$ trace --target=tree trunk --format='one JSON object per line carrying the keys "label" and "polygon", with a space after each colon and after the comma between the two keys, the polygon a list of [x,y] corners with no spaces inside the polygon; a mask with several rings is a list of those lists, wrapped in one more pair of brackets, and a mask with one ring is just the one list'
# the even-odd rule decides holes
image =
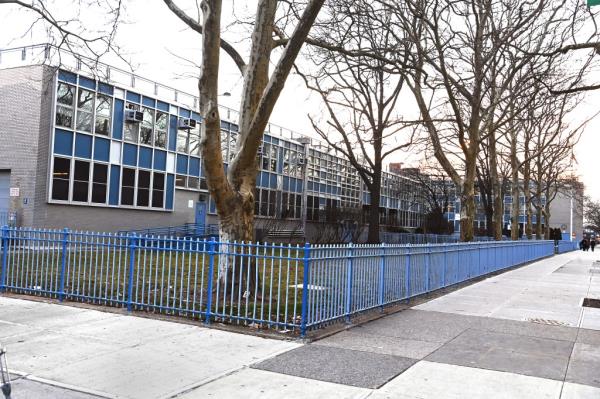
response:
{"label": "tree trunk", "polygon": [[511,161],[511,191],[512,195],[511,218],[511,240],[519,240],[519,213],[520,209],[519,194],[519,182],[517,150],[517,139],[516,134],[513,130],[511,136],[511,153],[510,157]]}
{"label": "tree trunk", "polygon": [[474,240],[474,224],[476,209],[474,195],[474,180],[466,178],[463,185],[461,196],[461,218],[460,222],[461,226],[461,241],[468,242]]}
{"label": "tree trunk", "polygon": [[542,218],[542,210],[541,206],[540,206],[536,208],[536,239],[539,240],[543,239]]}
{"label": "tree trunk", "polygon": [[[368,233],[368,243],[375,244],[380,243],[380,222],[379,207],[380,199],[381,179],[374,177],[373,180],[372,190],[370,190],[370,194],[371,204],[369,210],[369,217],[368,224],[369,222]],[[379,182],[375,182],[376,179]]]}
{"label": "tree trunk", "polygon": [[544,208],[545,229],[544,230],[544,239],[549,240],[550,238],[550,215],[551,217],[549,203],[547,202]]}

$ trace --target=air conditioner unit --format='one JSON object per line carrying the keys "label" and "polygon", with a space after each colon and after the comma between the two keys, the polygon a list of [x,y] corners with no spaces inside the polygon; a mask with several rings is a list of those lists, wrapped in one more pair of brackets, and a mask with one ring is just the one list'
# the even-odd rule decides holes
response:
{"label": "air conditioner unit", "polygon": [[263,153],[263,149],[261,145],[257,150],[257,155],[258,157],[262,157]]}
{"label": "air conditioner unit", "polygon": [[188,118],[180,118],[178,122],[178,129],[184,130],[185,129],[194,129],[196,126],[196,120]]}
{"label": "air conditioner unit", "polygon": [[143,112],[135,110],[125,110],[125,118],[126,122],[128,122],[139,123],[143,121]]}
{"label": "air conditioner unit", "polygon": [[305,164],[306,161],[305,158],[299,158],[298,161],[298,165],[302,165],[301,166]]}

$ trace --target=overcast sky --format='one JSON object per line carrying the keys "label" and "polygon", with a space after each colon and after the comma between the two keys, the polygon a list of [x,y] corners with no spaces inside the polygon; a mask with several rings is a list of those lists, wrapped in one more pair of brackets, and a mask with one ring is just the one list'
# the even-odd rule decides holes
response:
{"label": "overcast sky", "polygon": [[[126,23],[120,26],[117,41],[136,68],[137,74],[195,95],[197,91],[195,79],[181,77],[194,73],[193,67],[185,59],[200,60],[200,36],[186,28],[166,7],[161,1],[127,0]],[[306,114],[318,116],[322,106],[318,99],[310,94],[298,77],[291,76],[275,108],[271,122],[305,134],[315,136]],[[575,172],[584,181],[587,194],[600,201],[600,117],[588,124],[580,142],[574,151],[577,161]],[[0,6],[0,48],[41,43],[46,41],[46,34],[41,28],[27,32],[32,20],[31,15],[11,6]],[[232,93],[230,97],[221,96],[221,103],[237,110],[241,88],[241,77],[234,64],[222,52],[221,61],[220,91]],[[572,117],[576,120],[583,120],[600,110],[600,91],[587,95],[585,101]],[[230,19],[234,8],[237,15],[244,15],[251,2],[224,0],[224,19]],[[419,163],[419,154],[399,154],[389,160],[415,165]],[[412,100],[409,93],[404,93],[405,100],[398,104],[413,113]],[[90,15],[82,15],[82,20],[101,24],[102,19],[93,18],[95,10],[86,10]],[[236,32],[229,31],[225,36],[234,38]],[[236,43],[241,49],[245,49],[244,43]],[[63,6],[66,1],[54,2]],[[178,1],[184,7],[186,1]]]}

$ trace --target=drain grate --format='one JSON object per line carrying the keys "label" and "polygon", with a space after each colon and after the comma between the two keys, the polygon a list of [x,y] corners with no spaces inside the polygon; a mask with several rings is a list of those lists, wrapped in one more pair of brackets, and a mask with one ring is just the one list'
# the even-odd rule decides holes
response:
{"label": "drain grate", "polygon": [[585,307],[596,308],[600,308],[600,299],[594,298],[584,298],[583,301],[582,306]]}
{"label": "drain grate", "polygon": [[527,318],[526,320],[533,323],[548,325],[555,326],[570,326],[570,324],[565,322],[562,322],[557,320],[538,318]]}

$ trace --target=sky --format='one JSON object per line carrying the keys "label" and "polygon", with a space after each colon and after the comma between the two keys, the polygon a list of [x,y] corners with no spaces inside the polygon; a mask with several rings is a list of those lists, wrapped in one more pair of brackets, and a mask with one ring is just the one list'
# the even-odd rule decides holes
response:
{"label": "sky", "polygon": [[[162,1],[128,0],[126,4],[125,23],[119,27],[116,41],[122,48],[124,54],[135,68],[136,74],[195,95],[197,91],[197,80],[191,76],[197,74],[197,69],[190,61],[199,60],[201,53],[200,36],[190,30],[169,11]],[[308,91],[298,76],[290,76],[273,112],[271,122],[306,135],[316,136],[307,115],[319,117],[322,107],[321,101]],[[586,195],[600,201],[600,116],[587,124],[580,141],[575,148],[576,163],[573,171],[585,183]],[[40,27],[29,31],[33,16],[13,6],[0,5],[0,49],[47,42],[47,33]],[[238,110],[242,83],[241,77],[235,65],[222,52],[219,88],[221,93],[229,92],[231,96],[220,96],[220,104]],[[223,37],[232,38],[241,36],[230,24],[234,15],[240,16],[250,14],[252,2],[236,0],[224,0],[223,27],[228,30]],[[569,117],[574,121],[582,121],[600,111],[600,91],[588,93],[582,105]],[[406,166],[418,166],[421,155],[417,153],[398,153],[388,160],[402,163]],[[97,9],[90,8],[82,10],[81,19],[101,27],[104,20],[96,17]],[[398,105],[410,113],[414,112],[413,102],[408,92],[404,94]],[[195,16],[194,1],[179,0],[177,3]],[[66,0],[55,0],[50,2],[58,13],[62,12]],[[232,44],[243,50],[247,47],[244,42],[238,42],[234,39]],[[118,61],[108,58],[105,62],[111,64]]]}

